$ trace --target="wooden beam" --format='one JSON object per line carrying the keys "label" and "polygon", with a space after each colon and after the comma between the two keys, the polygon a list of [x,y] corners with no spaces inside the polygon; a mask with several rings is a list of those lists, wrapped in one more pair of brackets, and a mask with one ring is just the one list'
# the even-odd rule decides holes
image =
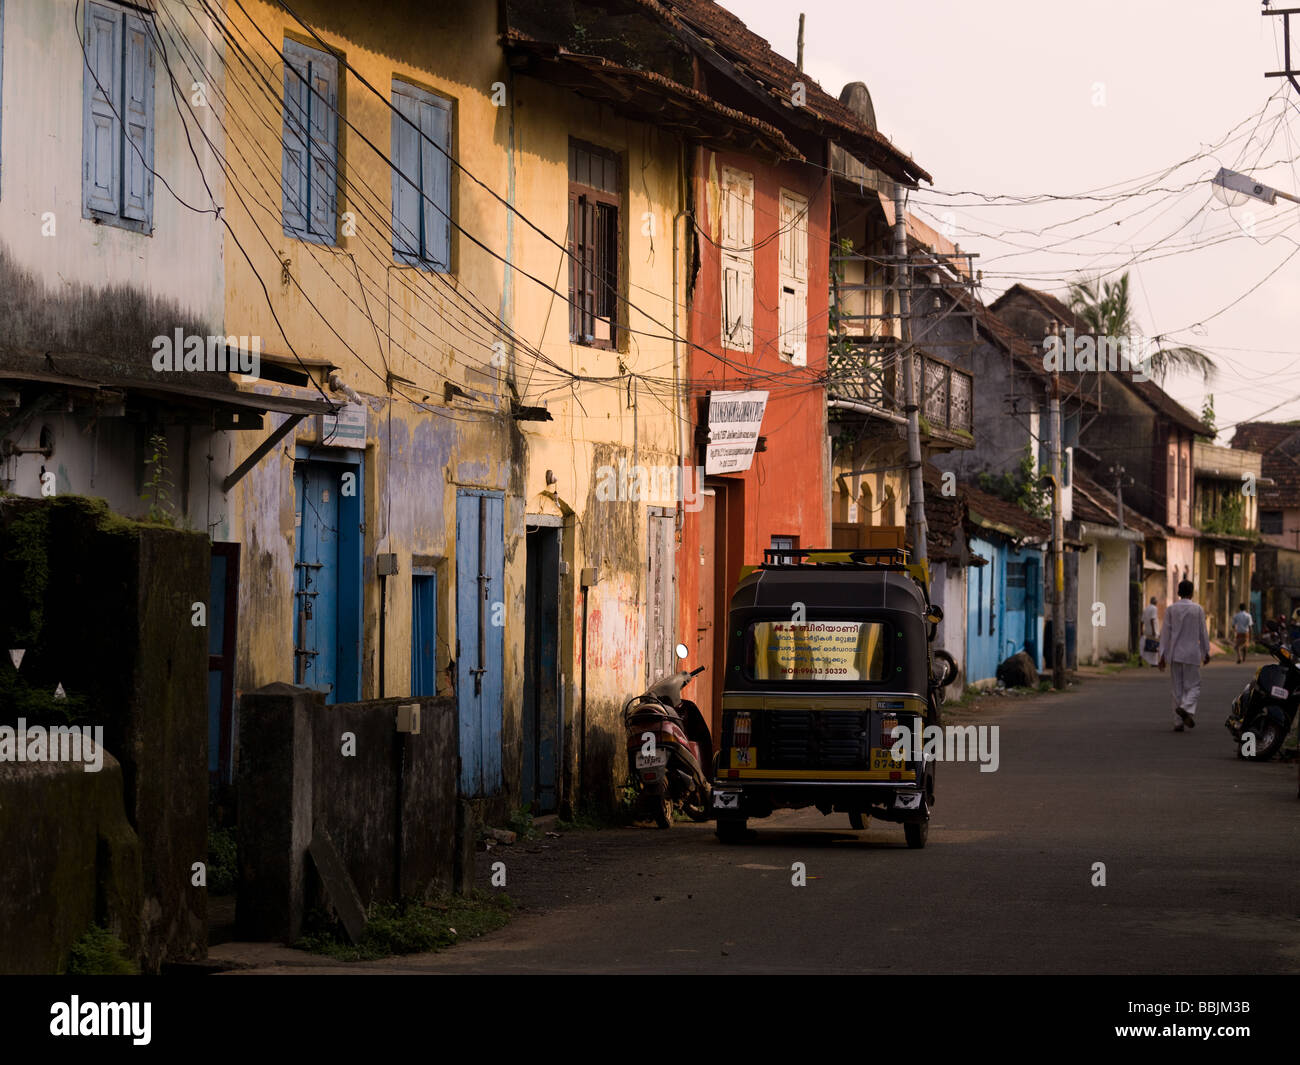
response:
{"label": "wooden beam", "polygon": [[295,414],[290,416],[273,432],[223,481],[222,488],[223,493],[228,493],[255,465],[305,418],[306,414]]}

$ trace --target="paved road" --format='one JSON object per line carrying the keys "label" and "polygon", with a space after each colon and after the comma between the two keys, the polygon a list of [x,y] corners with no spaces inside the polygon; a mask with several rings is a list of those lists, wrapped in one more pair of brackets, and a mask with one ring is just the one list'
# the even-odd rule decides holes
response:
{"label": "paved road", "polygon": [[[1240,763],[1222,723],[1227,704],[1255,667],[1216,663],[1205,669],[1200,724],[1193,732],[1173,733],[1166,676],[1145,670],[1086,680],[1080,690],[1021,701],[1008,699],[977,720],[1001,726],[999,771],[981,774],[975,764],[942,765],[927,848],[906,850],[900,826],[883,825],[855,834],[843,814],[783,813],[763,822],[753,843],[724,848],[705,825],[566,834],[561,840],[497,849],[479,863],[485,885],[488,861],[506,860],[510,891],[528,910],[504,930],[441,954],[396,959],[372,967],[390,972],[686,972],[1207,973],[1300,972],[1300,817],[1296,765]],[[791,886],[791,864],[806,862],[808,885]],[[1093,864],[1105,862],[1106,886],[1093,886]]]}

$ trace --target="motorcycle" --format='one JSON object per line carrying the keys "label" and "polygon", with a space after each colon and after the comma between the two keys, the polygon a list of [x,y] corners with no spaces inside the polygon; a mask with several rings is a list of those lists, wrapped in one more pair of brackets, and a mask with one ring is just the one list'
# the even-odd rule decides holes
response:
{"label": "motorcycle", "polygon": [[1295,644],[1289,644],[1279,632],[1273,639],[1262,637],[1260,642],[1269,649],[1277,661],[1261,667],[1234,701],[1225,725],[1238,743],[1239,757],[1256,761],[1267,760],[1280,750],[1300,707],[1300,666],[1296,659]]}
{"label": "motorcycle", "polygon": [[[713,762],[711,734],[696,704],[681,697],[684,686],[706,669],[702,666],[690,672],[683,670],[657,680],[647,691],[627,701],[623,710],[630,778],[637,794],[637,805],[648,810],[660,829],[671,828],[674,805],[679,804],[692,821],[703,822],[711,817],[711,787],[708,774]],[[687,657],[687,648],[679,643],[675,651],[679,660]]]}

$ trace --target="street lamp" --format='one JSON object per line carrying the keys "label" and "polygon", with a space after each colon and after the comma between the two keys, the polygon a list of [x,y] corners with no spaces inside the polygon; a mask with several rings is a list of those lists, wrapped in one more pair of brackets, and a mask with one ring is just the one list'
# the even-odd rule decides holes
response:
{"label": "street lamp", "polygon": [[1249,197],[1260,200],[1274,206],[1278,197],[1300,204],[1300,197],[1274,189],[1259,182],[1247,175],[1221,167],[1212,180],[1212,191],[1216,197],[1229,206],[1237,206]]}

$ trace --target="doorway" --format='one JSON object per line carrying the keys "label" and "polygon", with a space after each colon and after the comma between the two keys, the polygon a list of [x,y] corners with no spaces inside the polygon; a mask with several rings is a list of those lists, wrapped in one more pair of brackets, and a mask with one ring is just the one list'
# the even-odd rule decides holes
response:
{"label": "doorway", "polygon": [[559,670],[560,636],[559,615],[563,527],[540,523],[538,517],[527,518],[526,555],[523,732],[521,794],[533,814],[550,814],[558,809],[563,716]]}

